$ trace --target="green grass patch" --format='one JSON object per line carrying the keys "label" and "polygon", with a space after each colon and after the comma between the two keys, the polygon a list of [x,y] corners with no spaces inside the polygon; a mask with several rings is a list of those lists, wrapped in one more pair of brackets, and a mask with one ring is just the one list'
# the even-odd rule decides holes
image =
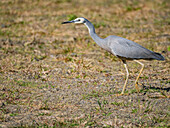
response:
{"label": "green grass patch", "polygon": [[69,14],[71,15],[67,15],[68,22],[69,21],[76,19],[78,17],[74,14]]}
{"label": "green grass patch", "polygon": [[15,81],[17,85],[25,87],[36,87],[38,85],[33,82],[20,80],[13,80]]}
{"label": "green grass patch", "polygon": [[167,49],[168,49],[169,52],[170,50],[170,46],[169,45]]}

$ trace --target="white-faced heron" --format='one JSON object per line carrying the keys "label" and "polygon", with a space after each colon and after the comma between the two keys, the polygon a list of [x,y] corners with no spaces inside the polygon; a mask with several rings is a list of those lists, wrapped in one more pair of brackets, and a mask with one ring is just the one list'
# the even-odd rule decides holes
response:
{"label": "white-faced heron", "polygon": [[95,29],[92,23],[86,19],[82,17],[78,18],[75,19],[75,20],[63,22],[62,24],[71,23],[85,24],[89,31],[89,33],[92,38],[98,45],[104,49],[122,60],[127,73],[126,79],[121,94],[125,94],[124,93],[127,83],[129,75],[128,69],[127,67],[126,60],[133,60],[141,65],[142,67],[137,78],[136,77],[135,86],[138,93],[139,91],[139,89],[137,85],[138,84],[138,80],[144,68],[144,64],[138,61],[139,59],[148,60],[164,60],[164,57],[159,53],[154,52],[145,48],[138,44],[130,40],[120,37],[112,35],[107,37],[103,39],[98,36],[95,32]]}

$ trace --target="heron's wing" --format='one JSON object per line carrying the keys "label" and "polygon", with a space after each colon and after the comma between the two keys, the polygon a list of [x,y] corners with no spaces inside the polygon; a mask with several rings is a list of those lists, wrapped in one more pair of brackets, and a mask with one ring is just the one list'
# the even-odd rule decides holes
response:
{"label": "heron's wing", "polygon": [[110,36],[106,38],[109,46],[111,50],[111,52],[115,55],[119,57],[122,57],[132,59],[156,59],[160,60],[164,59],[162,55],[158,53],[156,53],[147,49],[136,43],[127,39],[121,37],[115,36]]}

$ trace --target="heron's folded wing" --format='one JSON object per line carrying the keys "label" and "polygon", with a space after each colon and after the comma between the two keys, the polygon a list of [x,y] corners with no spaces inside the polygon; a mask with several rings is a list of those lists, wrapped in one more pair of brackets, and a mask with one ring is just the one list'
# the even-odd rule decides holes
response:
{"label": "heron's folded wing", "polygon": [[154,54],[158,54],[154,52],[149,50],[134,42],[124,38],[116,36],[109,36],[108,39],[108,44],[110,47],[111,51],[114,55],[127,58],[132,59],[157,59],[156,55]]}

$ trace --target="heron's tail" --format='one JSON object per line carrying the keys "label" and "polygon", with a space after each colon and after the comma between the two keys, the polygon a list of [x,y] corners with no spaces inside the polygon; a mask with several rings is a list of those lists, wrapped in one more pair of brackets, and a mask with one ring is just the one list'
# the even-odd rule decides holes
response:
{"label": "heron's tail", "polygon": [[164,60],[166,59],[159,53],[154,52],[154,56],[155,58],[154,59],[163,61]]}

